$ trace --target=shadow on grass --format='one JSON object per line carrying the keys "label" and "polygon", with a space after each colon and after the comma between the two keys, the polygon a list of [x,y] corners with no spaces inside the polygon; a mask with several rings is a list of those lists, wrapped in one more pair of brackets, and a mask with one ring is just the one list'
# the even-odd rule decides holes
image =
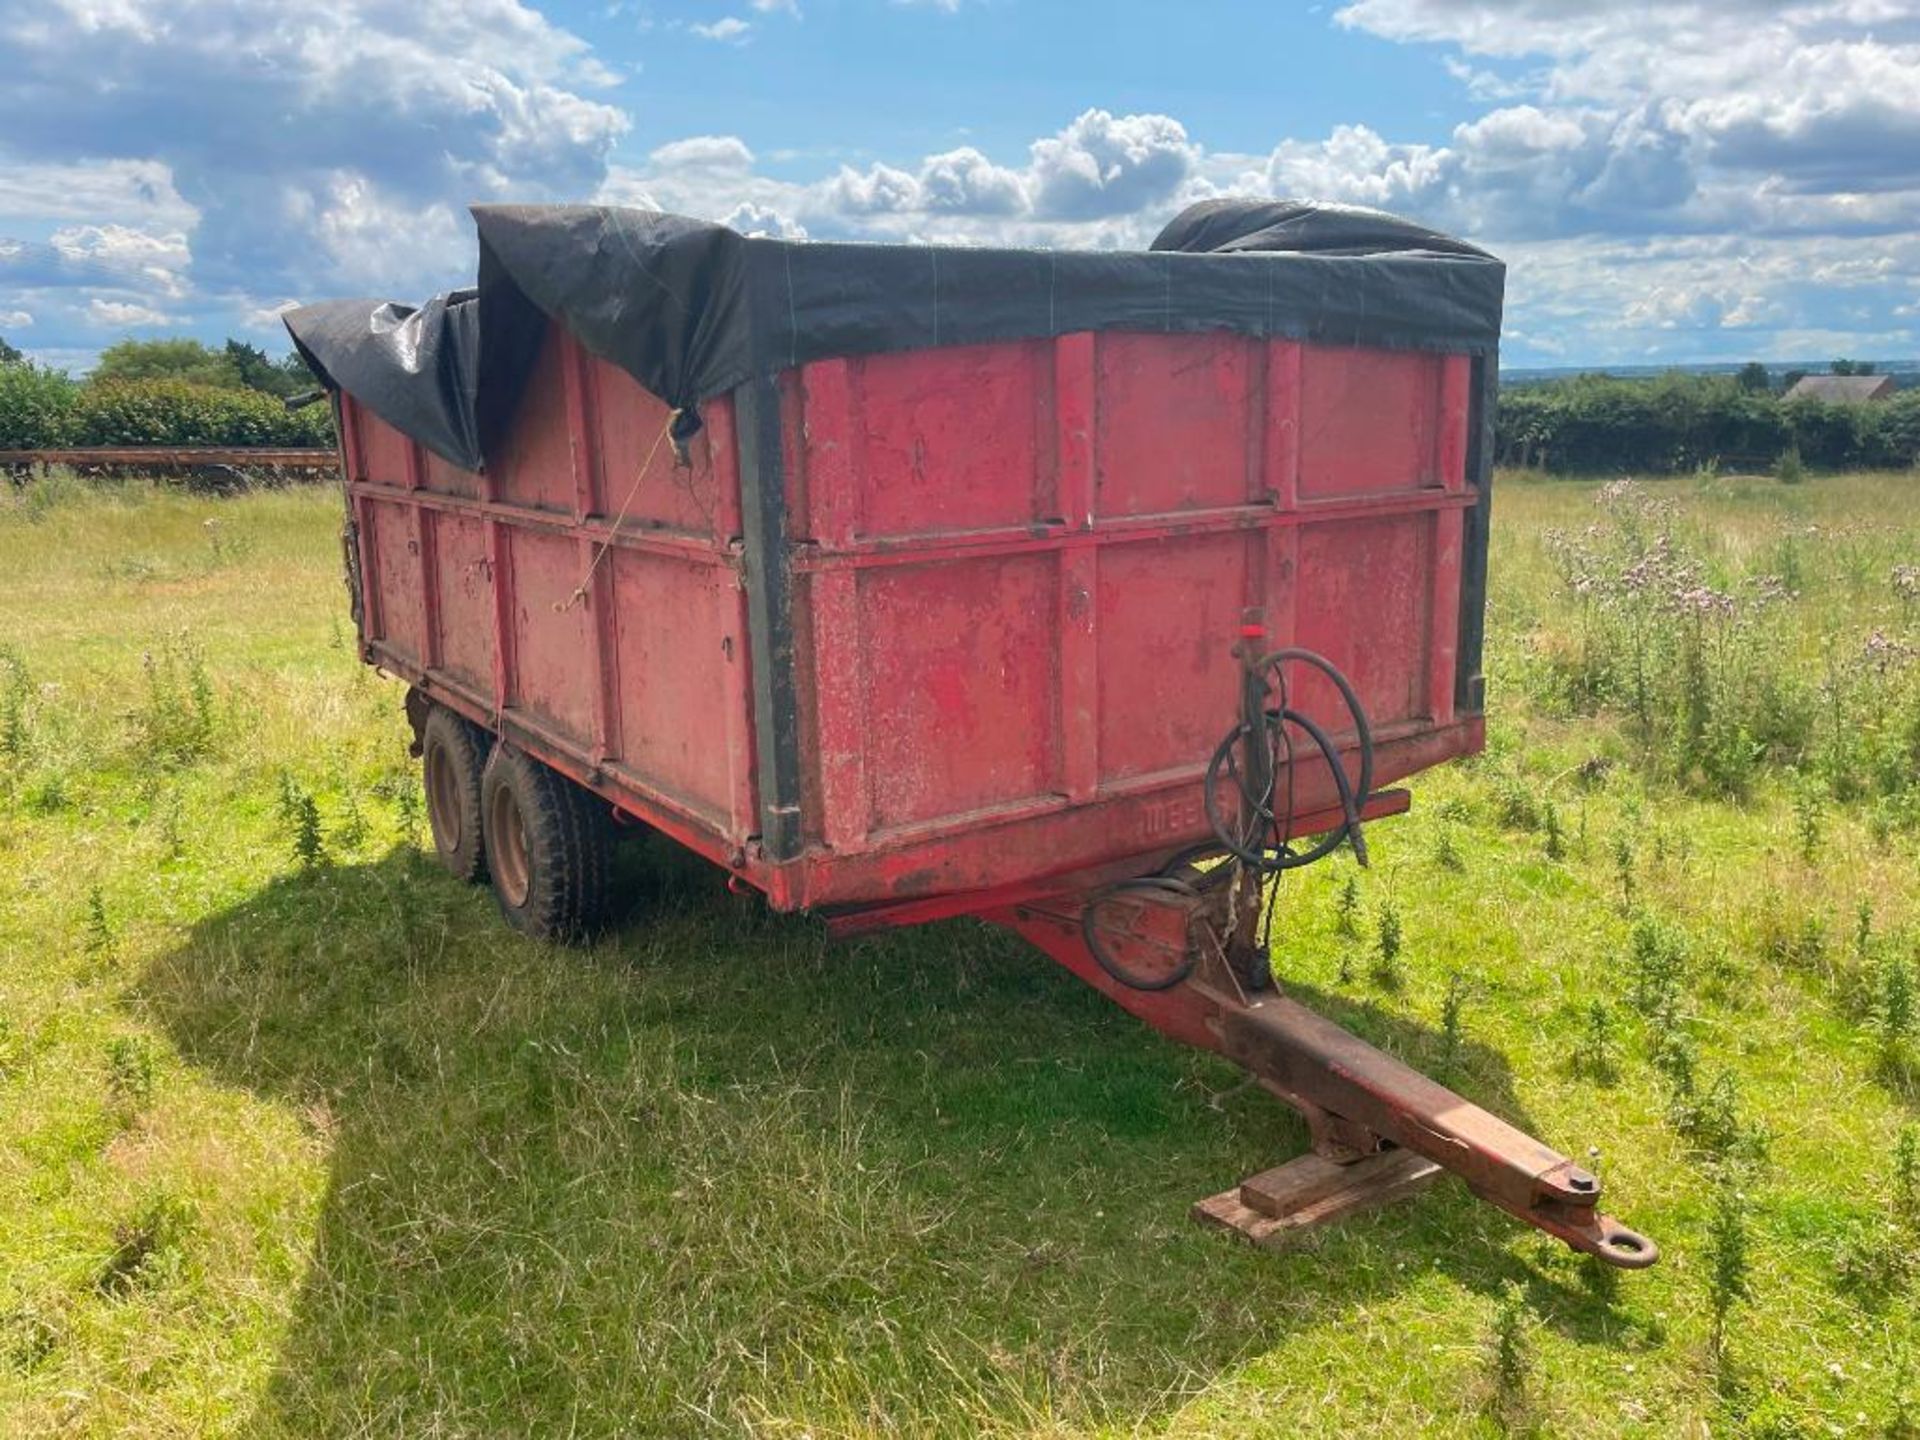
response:
{"label": "shadow on grass", "polygon": [[[1545,1321],[1585,1341],[1623,1343],[1612,1289],[1557,1261],[1533,1268],[1503,1245],[1515,1227],[1452,1184],[1281,1255],[1262,1254],[1187,1221],[1191,1201],[1305,1148],[1304,1127],[1223,1063],[1164,1042],[1011,937],[967,921],[836,947],[814,926],[727,896],[702,866],[644,846],[622,862],[641,917],[593,950],[565,952],[520,942],[496,919],[487,892],[455,885],[412,850],[290,878],[206,922],[144,977],[139,997],[192,1063],[315,1118],[331,1138],[330,1186],[277,1368],[247,1433],[696,1433],[745,1429],[974,1434],[1059,1420],[1149,1425],[1211,1379],[1304,1330],[1326,1330],[1435,1266],[1482,1295],[1523,1277]],[[1418,1063],[1440,1053],[1434,1034],[1321,994],[1308,1002]],[[1467,1045],[1459,1085],[1518,1123],[1501,1058]]]}

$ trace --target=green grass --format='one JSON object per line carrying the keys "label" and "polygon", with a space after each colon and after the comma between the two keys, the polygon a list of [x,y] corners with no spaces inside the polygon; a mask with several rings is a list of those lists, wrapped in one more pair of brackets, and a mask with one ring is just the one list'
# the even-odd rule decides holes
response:
{"label": "green grass", "polygon": [[[771,917],[664,848],[623,857],[635,918],[596,948],[568,953],[524,943],[425,857],[398,687],[355,662],[338,571],[338,495],[294,490],[224,501],[52,482],[0,503],[0,1435],[815,1435],[1886,1434],[1912,1416],[1914,1240],[1893,1157],[1915,1102],[1910,1034],[1888,1033],[1886,998],[1920,960],[1920,872],[1909,814],[1880,782],[1846,799],[1827,770],[1769,753],[1736,803],[1673,764],[1618,706],[1566,700],[1580,627],[1541,536],[1594,519],[1594,486],[1512,480],[1496,504],[1489,756],[1418,781],[1414,814],[1372,828],[1375,862],[1343,923],[1349,859],[1285,882],[1277,968],[1315,1004],[1579,1157],[1595,1146],[1613,1210],[1663,1243],[1663,1265],[1641,1276],[1600,1271],[1448,1185],[1274,1256],[1188,1224],[1190,1202],[1303,1148],[1303,1127],[1220,1063],[1168,1044],[1011,939],[965,921],[839,948],[809,920]],[[1846,476],[1791,487],[1733,478],[1661,484],[1715,564],[1736,569],[1813,523],[1842,540],[1802,544],[1800,598],[1770,645],[1858,644],[1873,627],[1920,640],[1875,570],[1918,559],[1911,476]],[[1716,1183],[1744,1196],[1746,1284],[1715,1347]],[[1382,914],[1401,931],[1392,989],[1376,976]],[[305,796],[319,817],[320,864],[295,854]]]}

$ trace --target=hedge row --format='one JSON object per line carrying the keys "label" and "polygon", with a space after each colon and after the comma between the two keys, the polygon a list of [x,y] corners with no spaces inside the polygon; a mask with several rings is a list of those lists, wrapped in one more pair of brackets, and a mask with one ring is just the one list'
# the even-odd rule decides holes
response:
{"label": "hedge row", "polygon": [[[1497,419],[1498,456],[1504,462],[1578,473],[1669,473],[1713,465],[1765,468],[1788,456],[1811,468],[1904,468],[1920,464],[1920,390],[1903,391],[1887,401],[1858,405],[1833,405],[1744,389],[1731,377],[1675,374],[1647,381],[1594,376],[1502,390]],[[82,445],[333,446],[330,407],[318,403],[289,413],[277,398],[253,390],[212,387],[170,379],[86,383],[28,364],[0,365],[0,449],[32,449]]]}
{"label": "hedge row", "polygon": [[1843,406],[1743,389],[1732,377],[1675,374],[1654,379],[1632,380],[1593,376],[1502,390],[1496,426],[1498,456],[1504,463],[1537,466],[1558,472],[1655,474],[1689,471],[1706,465],[1764,469],[1790,456],[1811,469],[1906,468],[1920,463],[1920,390],[1905,390],[1884,401]]}
{"label": "hedge row", "polygon": [[0,449],[42,449],[75,446],[331,446],[335,443],[330,407],[319,403],[289,412],[279,399],[253,390],[220,388],[167,379],[88,384],[30,365],[0,366]]}

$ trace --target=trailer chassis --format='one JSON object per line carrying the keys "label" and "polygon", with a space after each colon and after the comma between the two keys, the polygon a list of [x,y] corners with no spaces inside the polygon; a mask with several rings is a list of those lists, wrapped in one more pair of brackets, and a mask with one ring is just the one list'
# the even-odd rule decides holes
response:
{"label": "trailer chassis", "polygon": [[[1590,1170],[1309,1009],[1275,985],[1265,935],[1276,887],[1257,854],[1242,843],[1208,852],[1161,856],[990,892],[882,904],[829,916],[829,928],[842,936],[968,913],[1019,935],[1156,1030],[1231,1060],[1306,1119],[1311,1152],[1195,1204],[1194,1216],[1270,1246],[1354,1212],[1416,1192],[1445,1172],[1458,1176],[1474,1194],[1573,1248],[1618,1268],[1645,1269],[1659,1258],[1656,1243],[1599,1210],[1601,1182]],[[1265,628],[1251,611],[1242,630],[1243,685],[1238,762],[1243,795],[1264,796],[1255,830],[1273,822],[1277,805],[1267,737],[1285,708],[1284,681],[1278,698],[1259,647]],[[1343,777],[1340,808],[1286,817],[1282,843],[1341,830],[1364,864],[1363,821],[1409,808],[1407,791],[1355,792]],[[1353,701],[1363,750],[1366,720]],[[1343,764],[1321,739],[1331,764]]]}
{"label": "trailer chassis", "polygon": [[[1598,1209],[1602,1184],[1588,1169],[1313,1011],[1264,978],[1264,964],[1247,964],[1246,878],[1234,862],[1197,859],[1191,867],[1196,895],[1129,893],[1125,918],[1115,915],[1110,870],[1040,881],[1027,893],[996,892],[904,902],[842,912],[827,918],[831,931],[844,937],[966,913],[1013,932],[1158,1031],[1231,1060],[1307,1120],[1310,1153],[1197,1203],[1194,1216],[1272,1246],[1345,1215],[1413,1193],[1446,1172],[1458,1176],[1474,1194],[1575,1249],[1627,1270],[1651,1266],[1659,1256],[1656,1244]],[[1188,977],[1162,991],[1141,990],[1118,983],[1095,959],[1085,934],[1091,912],[1111,945],[1123,948],[1142,967],[1192,963]],[[1368,817],[1407,809],[1405,791],[1373,796]],[[1300,834],[1338,821],[1333,812],[1300,818]],[[1138,873],[1157,869],[1156,858],[1133,867]]]}

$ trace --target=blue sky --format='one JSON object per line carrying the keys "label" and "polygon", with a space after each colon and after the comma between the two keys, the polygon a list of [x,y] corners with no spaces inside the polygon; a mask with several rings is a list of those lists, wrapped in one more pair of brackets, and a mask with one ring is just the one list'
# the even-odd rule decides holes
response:
{"label": "blue sky", "polygon": [[1044,0],[999,0],[951,9],[850,0],[811,0],[800,22],[786,8],[758,14],[745,2],[730,9],[753,26],[725,56],[688,28],[730,8],[691,5],[614,9],[602,4],[557,6],[548,13],[591,42],[607,62],[633,71],[633,151],[640,153],[690,133],[738,134],[759,152],[792,149],[840,159],[906,160],[969,143],[996,157],[1014,156],[1091,105],[1119,113],[1167,113],[1216,148],[1265,151],[1279,135],[1324,133],[1331,118],[1349,118],[1356,84],[1370,92],[1366,115],[1388,133],[1442,133],[1477,110],[1428,47],[1402,45],[1328,22],[1330,7],[1199,0],[1172,22],[1168,6],[1129,0],[1098,6],[1099,22],[1089,24],[1090,7]]}
{"label": "blue sky", "polygon": [[468,202],[595,199],[676,209],[754,230],[800,236],[1107,247],[1143,245],[1186,202],[1223,194],[1289,195],[1381,206],[1472,237],[1510,261],[1508,361],[1529,364],[1912,356],[1920,347],[1920,0],[1355,0],[1319,5],[946,0],[335,0],[321,7],[256,0],[0,0],[0,334],[42,359],[79,369],[121,335],[243,335],[280,349],[275,313],[287,303],[346,293],[418,298],[471,275]]}

